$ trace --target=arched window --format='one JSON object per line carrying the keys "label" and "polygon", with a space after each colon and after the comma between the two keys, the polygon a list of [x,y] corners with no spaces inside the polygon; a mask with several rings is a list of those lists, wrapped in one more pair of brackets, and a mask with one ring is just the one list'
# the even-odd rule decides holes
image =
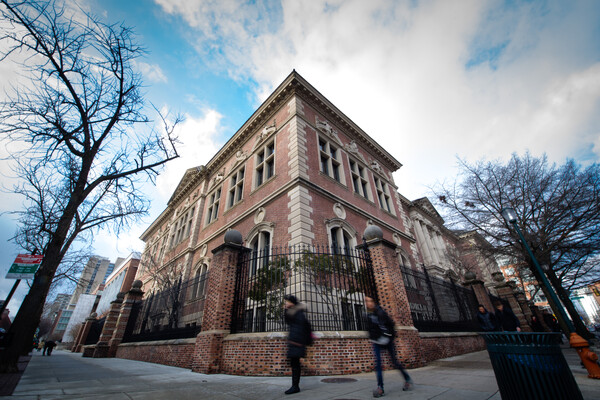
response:
{"label": "arched window", "polygon": [[208,265],[204,263],[196,270],[193,280],[192,292],[191,299],[195,299],[204,298],[206,294],[206,286],[208,274]]}
{"label": "arched window", "polygon": [[327,228],[329,241],[332,254],[350,254],[357,244],[356,239],[356,235],[357,231],[348,223],[341,219],[333,219],[327,221]]}
{"label": "arched window", "polygon": [[265,223],[256,225],[249,235],[249,239],[247,242],[252,250],[250,266],[250,276],[254,276],[259,268],[267,266],[270,260],[273,224]]}

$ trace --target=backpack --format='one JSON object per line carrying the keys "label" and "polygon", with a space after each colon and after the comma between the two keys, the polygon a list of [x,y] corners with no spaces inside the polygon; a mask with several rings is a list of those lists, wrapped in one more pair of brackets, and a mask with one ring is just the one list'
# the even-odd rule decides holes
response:
{"label": "backpack", "polygon": [[314,342],[313,336],[313,332],[311,324],[308,319],[305,319],[305,336],[306,346],[309,346],[313,344]]}

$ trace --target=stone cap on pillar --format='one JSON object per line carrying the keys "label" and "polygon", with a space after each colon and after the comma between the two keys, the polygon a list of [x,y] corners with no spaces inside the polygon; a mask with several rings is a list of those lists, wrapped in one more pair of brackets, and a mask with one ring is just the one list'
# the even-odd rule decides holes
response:
{"label": "stone cap on pillar", "polygon": [[224,236],[224,243],[211,251],[213,254],[217,253],[225,248],[233,248],[240,251],[251,251],[243,246],[243,238],[242,234],[238,231],[234,229],[229,229]]}

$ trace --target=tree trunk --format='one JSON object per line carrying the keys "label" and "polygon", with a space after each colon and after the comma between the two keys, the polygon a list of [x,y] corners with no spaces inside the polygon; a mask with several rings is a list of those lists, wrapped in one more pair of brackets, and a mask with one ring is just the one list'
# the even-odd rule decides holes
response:
{"label": "tree trunk", "polygon": [[27,355],[32,349],[34,335],[40,320],[46,298],[56,271],[62,260],[62,255],[61,251],[74,214],[73,210],[69,219],[68,212],[64,213],[53,238],[46,249],[42,262],[31,287],[20,308],[8,332],[9,340],[9,345],[0,355],[0,373],[11,373],[18,372],[18,360],[21,355]]}
{"label": "tree trunk", "polygon": [[[33,338],[41,317],[44,303],[52,281],[52,275],[48,274],[47,266],[52,265],[52,260],[46,260],[42,263],[45,264],[44,268],[39,268],[41,273],[37,274],[32,285],[19,310],[9,330],[8,335],[10,339],[9,346],[0,354],[0,372],[5,373],[11,373],[18,372],[18,361],[20,356],[28,354],[32,350],[33,342]],[[54,264],[58,266],[59,262]]]}
{"label": "tree trunk", "polygon": [[570,316],[573,323],[575,327],[576,333],[580,335],[583,338],[587,340],[596,338],[589,331],[583,322],[578,312],[575,308],[570,298],[568,293],[561,284],[556,275],[554,271],[550,269],[547,274],[547,275],[557,294],[559,298],[562,302]]}

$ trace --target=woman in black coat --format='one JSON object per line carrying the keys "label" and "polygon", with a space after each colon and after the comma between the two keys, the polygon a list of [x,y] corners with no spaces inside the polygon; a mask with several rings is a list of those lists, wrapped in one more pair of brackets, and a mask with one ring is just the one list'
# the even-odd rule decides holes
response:
{"label": "woman in black coat", "polygon": [[289,327],[288,344],[287,357],[290,359],[292,371],[292,386],[284,393],[287,394],[299,393],[299,384],[301,373],[301,369],[300,358],[305,357],[306,353],[306,346],[309,342],[309,336],[308,325],[304,310],[304,305],[300,304],[295,296],[291,295],[284,296],[285,304],[285,320]]}

